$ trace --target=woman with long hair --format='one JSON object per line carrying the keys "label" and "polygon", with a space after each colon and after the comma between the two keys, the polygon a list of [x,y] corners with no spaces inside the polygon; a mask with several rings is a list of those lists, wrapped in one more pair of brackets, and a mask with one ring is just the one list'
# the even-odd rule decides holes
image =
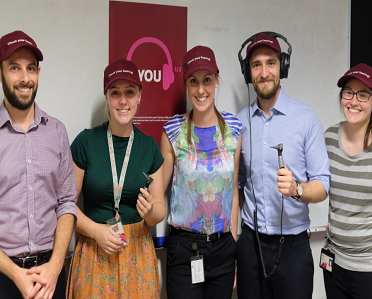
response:
{"label": "woman with long hair", "polygon": [[172,176],[169,218],[170,232],[167,248],[167,299],[194,298],[231,298],[235,274],[235,263],[237,250],[238,194],[237,183],[241,143],[240,139],[241,123],[230,113],[218,111],[215,106],[215,91],[219,84],[219,72],[213,51],[208,47],[196,46],[185,54],[183,65],[183,76],[187,94],[192,106],[192,110],[182,115],[176,115],[165,125],[161,140],[161,149],[164,159],[164,187],[167,187]]}

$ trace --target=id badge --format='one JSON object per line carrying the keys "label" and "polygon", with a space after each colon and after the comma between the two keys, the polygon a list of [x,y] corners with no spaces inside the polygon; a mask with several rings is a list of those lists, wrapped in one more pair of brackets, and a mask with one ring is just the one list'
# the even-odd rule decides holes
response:
{"label": "id badge", "polygon": [[120,217],[119,215],[118,220],[115,217],[108,220],[106,222],[110,227],[119,237],[124,243],[124,246],[127,245],[127,241],[128,242],[123,229]]}
{"label": "id badge", "polygon": [[320,262],[319,264],[320,268],[321,268],[330,272],[332,272],[333,263],[334,263],[335,256],[331,251],[324,248],[322,248],[321,251]]}
{"label": "id badge", "polygon": [[204,277],[204,272],[203,257],[202,255],[198,255],[198,256],[191,257],[190,262],[191,260],[191,274],[192,284],[201,283],[199,282],[204,282],[205,278]]}

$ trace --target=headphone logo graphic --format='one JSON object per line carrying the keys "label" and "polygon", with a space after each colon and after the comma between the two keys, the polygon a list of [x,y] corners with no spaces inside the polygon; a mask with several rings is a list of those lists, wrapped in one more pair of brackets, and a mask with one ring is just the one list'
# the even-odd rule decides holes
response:
{"label": "headphone logo graphic", "polygon": [[166,56],[167,60],[167,63],[163,65],[162,75],[163,81],[162,79],[163,90],[168,90],[170,86],[174,81],[174,75],[171,56],[169,51],[165,44],[160,40],[156,38],[152,37],[143,37],[136,41],[131,47],[129,51],[127,56],[127,60],[131,60],[133,53],[138,46],[145,43],[153,43],[160,46],[164,52]]}
{"label": "headphone logo graphic", "polygon": [[246,84],[252,83],[252,80],[250,70],[249,62],[247,61],[247,57],[243,60],[241,53],[245,46],[249,43],[253,41],[259,34],[263,33],[271,36],[275,38],[281,38],[288,46],[288,53],[283,52],[281,53],[280,68],[280,79],[287,78],[288,76],[289,69],[290,65],[290,58],[292,51],[292,47],[291,45],[283,35],[274,32],[264,31],[266,32],[261,32],[254,35],[249,38],[242,44],[241,48],[238,53],[238,58],[241,66],[241,70],[245,80]]}

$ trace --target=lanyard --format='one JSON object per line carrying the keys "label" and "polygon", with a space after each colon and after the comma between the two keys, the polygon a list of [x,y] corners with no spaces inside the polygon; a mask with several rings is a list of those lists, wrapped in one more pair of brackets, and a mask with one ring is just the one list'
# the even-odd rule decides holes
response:
{"label": "lanyard", "polygon": [[117,221],[119,218],[118,210],[119,212],[119,204],[121,199],[122,191],[128,165],[130,155],[134,137],[134,131],[132,126],[132,128],[128,143],[124,160],[122,168],[119,183],[117,177],[116,164],[115,160],[113,142],[112,137],[112,133],[109,125],[108,127],[107,132],[108,145],[110,156],[112,174],[113,182],[115,209],[116,213],[115,217]]}

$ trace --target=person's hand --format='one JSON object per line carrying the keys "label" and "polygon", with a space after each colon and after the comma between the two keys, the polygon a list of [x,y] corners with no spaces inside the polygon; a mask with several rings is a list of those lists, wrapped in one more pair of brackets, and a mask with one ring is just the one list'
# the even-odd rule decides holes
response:
{"label": "person's hand", "polygon": [[136,207],[139,214],[141,218],[145,219],[151,213],[153,209],[153,199],[151,195],[146,189],[142,188],[140,188],[141,195],[140,193],[138,196]]}
{"label": "person's hand", "polygon": [[111,255],[119,251],[124,245],[124,243],[119,237],[111,228],[98,224],[96,224],[95,228],[92,234],[93,238],[103,250],[107,253]]}
{"label": "person's hand", "polygon": [[35,289],[35,290],[37,294],[38,290],[47,283],[47,279],[38,274],[27,274],[28,270],[26,269],[21,268],[17,266],[18,268],[16,277],[14,280],[14,282],[17,287],[20,291],[23,297],[29,299],[34,297],[29,295],[32,289],[33,291],[34,285],[38,285],[41,287]]}
{"label": "person's hand", "polygon": [[50,260],[49,262],[33,268],[27,270],[27,275],[38,275],[46,279],[46,283],[42,284],[36,283],[26,298],[45,299],[50,299],[53,297],[56,286],[61,269],[54,264]]}
{"label": "person's hand", "polygon": [[279,169],[277,173],[278,175],[278,188],[281,193],[285,196],[288,197],[295,196],[297,193],[297,184],[294,179],[291,171],[285,166],[284,167],[284,168]]}

